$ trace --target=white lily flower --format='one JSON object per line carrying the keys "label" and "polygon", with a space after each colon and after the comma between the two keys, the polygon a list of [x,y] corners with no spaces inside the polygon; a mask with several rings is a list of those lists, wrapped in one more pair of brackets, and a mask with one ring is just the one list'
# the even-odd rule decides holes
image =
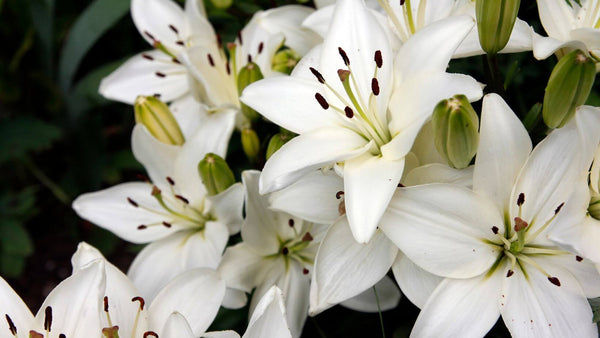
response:
{"label": "white lily flower", "polygon": [[499,96],[491,94],[485,97],[481,121],[481,137],[474,172],[474,192],[455,185],[433,184],[401,189],[393,199],[380,227],[408,258],[425,270],[445,278],[425,303],[412,332],[413,337],[483,336],[496,322],[500,315],[513,336],[576,337],[597,337],[597,331],[587,299],[600,296],[600,276],[591,262],[562,249],[547,238],[550,230],[573,217],[569,209],[576,181],[588,170],[584,163],[590,154],[582,154],[598,142],[600,122],[596,112],[583,109],[578,111],[575,118],[562,129],[554,131],[531,152],[531,142],[525,128]]}
{"label": "white lily flower", "polygon": [[122,238],[134,243],[149,243],[135,259],[129,271],[130,277],[147,300],[153,299],[157,292],[174,277],[187,270],[200,267],[217,268],[230,234],[238,232],[242,222],[243,187],[239,182],[218,195],[208,196],[197,169],[198,164],[207,153],[214,153],[222,157],[226,154],[227,142],[233,130],[233,112],[209,116],[210,122],[203,123],[193,135],[181,146],[166,145],[154,138],[143,125],[137,125],[133,130],[132,143],[134,155],[145,167],[152,182],[137,182],[125,183],[100,191],[79,196],[73,203],[74,210],[82,217],[113,232]]}
{"label": "white lily flower", "polygon": [[8,284],[5,280],[0,277],[0,311],[3,316],[4,323],[0,327],[0,337],[33,338],[64,338],[87,337],[101,337],[103,327],[101,313],[102,298],[105,290],[104,262],[98,261],[91,264],[64,280],[52,290],[34,317],[23,301]]}
{"label": "white lily flower", "polygon": [[365,243],[373,236],[378,222],[402,175],[406,155],[409,151],[418,132],[429,117],[436,103],[457,93],[462,93],[474,100],[482,95],[481,86],[469,76],[445,73],[446,66],[455,49],[475,23],[468,17],[454,17],[430,26],[420,32],[403,47],[395,58],[383,29],[361,0],[344,0],[338,2],[329,33],[324,43],[312,53],[321,53],[319,62],[310,67],[315,55],[311,53],[290,77],[273,77],[254,83],[243,92],[242,101],[275,123],[300,135],[287,143],[268,160],[261,176],[260,193],[267,193],[284,188],[311,171],[324,166],[339,163],[343,168],[346,208],[353,235],[358,242]]}
{"label": "white lily flower", "polygon": [[299,336],[307,316],[309,296],[309,286],[310,276],[316,251],[326,227],[321,224],[315,224],[283,212],[271,211],[269,203],[269,195],[261,196],[258,191],[259,171],[246,171],[241,174],[246,191],[246,218],[242,227],[242,243],[226,249],[219,271],[229,287],[249,292],[256,287],[250,307],[250,312],[253,313],[258,301],[272,285],[276,285],[282,290],[286,301],[287,319],[294,337]]}
{"label": "white lily flower", "polygon": [[600,2],[596,0],[580,0],[581,6],[575,1],[557,0],[538,0],[537,2],[540,18],[548,37],[543,37],[534,33],[533,42],[533,46],[534,56],[538,59],[545,59],[556,52],[563,55],[572,50],[579,49],[588,52],[597,62],[600,57]]}

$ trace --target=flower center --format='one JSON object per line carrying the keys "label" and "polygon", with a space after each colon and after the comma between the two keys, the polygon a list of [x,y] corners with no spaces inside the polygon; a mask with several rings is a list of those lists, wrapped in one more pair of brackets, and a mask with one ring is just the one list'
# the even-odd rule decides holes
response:
{"label": "flower center", "polygon": [[[421,0],[418,5],[417,10],[417,16],[414,15],[411,3],[411,0],[400,0],[400,5],[402,9],[402,13],[397,13],[390,5],[388,0],[378,0],[378,2],[390,19],[398,32],[402,41],[406,41],[419,29],[425,24],[425,13],[427,5],[427,0]],[[399,21],[398,14],[403,17],[404,24]]]}
{"label": "flower center", "polygon": [[[303,273],[308,274],[308,267],[312,267],[314,263],[314,252],[306,249],[316,244],[313,242],[314,238],[310,232],[313,227],[312,223],[301,224],[305,222],[301,220],[297,221],[291,218],[290,218],[287,225],[294,230],[295,237],[286,240],[282,239],[279,239],[279,249],[278,253],[271,256],[283,258],[287,272],[292,259],[304,266]],[[303,229],[300,231],[297,229]]]}

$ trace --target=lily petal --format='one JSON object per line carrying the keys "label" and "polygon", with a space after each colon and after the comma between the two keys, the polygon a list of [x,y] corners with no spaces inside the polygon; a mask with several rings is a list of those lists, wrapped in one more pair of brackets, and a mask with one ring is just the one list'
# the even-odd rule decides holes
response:
{"label": "lily petal", "polygon": [[167,338],[195,338],[194,334],[188,322],[184,316],[178,312],[173,312],[168,318],[161,332]]}
{"label": "lily petal", "polygon": [[[397,306],[401,298],[401,294],[398,288],[391,278],[387,276],[385,276],[371,288],[352,298],[341,303],[342,306],[356,311],[365,312],[376,313],[380,311],[385,311],[393,309]],[[376,296],[373,289],[375,289],[378,296]]]}
{"label": "lily petal", "polygon": [[[34,317],[28,307],[18,295],[3,278],[0,277],[0,308],[7,319],[9,316],[16,329],[16,333],[19,334],[25,332],[33,327]],[[2,325],[1,330],[3,336],[10,337],[12,334],[9,324],[5,321]]]}
{"label": "lily petal", "polygon": [[244,189],[243,185],[237,182],[226,190],[217,195],[206,198],[211,202],[212,208],[217,217],[218,222],[227,226],[229,230],[230,235],[236,234],[240,231],[243,220],[242,214],[242,210],[244,199]]}
{"label": "lily petal", "polygon": [[[185,22],[184,10],[175,2],[170,0],[132,0],[131,7],[131,13],[134,24],[140,33],[149,44],[153,45],[156,40],[164,45],[171,51],[175,53],[183,48],[176,43],[181,39],[177,31],[186,28],[184,25],[177,27],[174,26]],[[187,32],[180,32],[187,36]],[[175,30],[170,27],[175,27]]]}
{"label": "lily petal", "polygon": [[445,278],[429,273],[418,266],[405,255],[400,252],[393,265],[392,268],[395,278],[403,294],[415,305],[419,308],[422,309],[431,295],[437,287]]}
{"label": "lily petal", "polygon": [[576,12],[576,9],[568,3],[564,1],[546,0],[538,0],[537,3],[540,17],[543,27],[550,37],[551,36],[556,37],[564,41],[569,40],[569,33],[573,25]]}
{"label": "lily petal", "polygon": [[[498,53],[512,53],[528,51],[532,50],[532,43],[533,29],[524,21],[517,18],[509,40],[506,46]],[[485,54],[481,46],[477,28],[474,27],[457,49],[453,57],[455,58],[459,58]]]}
{"label": "lily petal", "polygon": [[258,253],[253,250],[247,243],[243,242],[242,243],[229,247],[226,250],[221,263],[218,269],[219,273],[226,282],[228,287],[238,289],[249,293],[258,285],[259,281],[263,280],[272,266]]}
{"label": "lily petal", "polygon": [[473,186],[473,177],[474,167],[472,166],[462,169],[456,169],[440,163],[433,163],[415,168],[408,173],[403,181],[404,185],[409,186],[431,183],[445,183],[454,184],[470,188]]}
{"label": "lily petal", "polygon": [[174,164],[177,157],[181,151],[181,147],[163,143],[150,134],[147,128],[141,124],[137,124],[134,128],[132,134],[132,150],[135,157],[145,168],[152,182],[162,190],[169,191],[170,187],[166,178],[174,176]]}
{"label": "lily petal", "polygon": [[242,337],[247,338],[278,337],[284,338],[292,336],[286,320],[286,312],[282,292],[277,286],[273,286],[267,291],[258,303],[251,317],[246,331]]}
{"label": "lily petal", "polygon": [[543,37],[535,33],[534,32],[533,39],[533,52],[535,59],[542,60],[547,58],[558,50],[562,48],[566,48],[572,50],[578,49],[586,51],[587,49],[586,45],[583,42],[574,40],[561,41],[552,37]]}

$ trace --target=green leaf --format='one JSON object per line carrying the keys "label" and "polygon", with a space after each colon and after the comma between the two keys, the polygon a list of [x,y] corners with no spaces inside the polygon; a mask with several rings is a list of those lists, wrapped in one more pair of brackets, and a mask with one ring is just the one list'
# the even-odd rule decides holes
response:
{"label": "green leaf", "polygon": [[12,158],[19,158],[25,155],[30,151],[36,151],[48,148],[55,141],[62,135],[61,130],[57,127],[35,118],[31,117],[20,117],[10,120],[0,120],[0,146],[1,151],[0,154],[0,164]]}
{"label": "green leaf", "polygon": [[42,51],[42,60],[48,74],[52,77],[54,61],[53,39],[54,33],[54,10],[55,0],[29,0],[31,18],[41,43]]}
{"label": "green leaf", "polygon": [[5,254],[0,254],[0,272],[3,277],[10,278],[15,278],[20,277],[25,267],[25,257]]}
{"label": "green leaf", "polygon": [[38,213],[35,207],[37,187],[32,186],[32,187],[23,188],[20,192],[16,194],[9,191],[3,191],[3,193],[0,197],[0,214],[5,215],[2,217],[10,216],[23,221]]}
{"label": "green leaf", "polygon": [[0,224],[0,245],[3,253],[15,256],[27,257],[33,253],[33,243],[28,233],[18,221],[9,218],[7,219],[3,219]]}
{"label": "green leaf", "polygon": [[590,305],[591,305],[594,317],[593,316],[593,321],[597,323],[598,322],[600,322],[600,296],[599,298],[589,299]]}
{"label": "green leaf", "polygon": [[101,36],[129,11],[130,1],[126,0],[94,0],[78,18],[71,30],[64,46],[62,50],[59,69],[59,82],[65,93],[70,88],[77,69],[85,55]]}

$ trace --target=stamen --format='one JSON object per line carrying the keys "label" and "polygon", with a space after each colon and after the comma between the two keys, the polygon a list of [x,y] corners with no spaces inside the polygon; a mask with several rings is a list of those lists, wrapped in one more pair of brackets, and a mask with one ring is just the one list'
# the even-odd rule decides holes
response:
{"label": "stamen", "polygon": [[552,276],[548,273],[540,266],[533,260],[526,255],[519,255],[518,258],[524,262],[532,266],[538,270],[546,276],[551,283],[557,286],[560,286],[560,282],[557,277]]}
{"label": "stamen", "polygon": [[579,262],[583,261],[583,258],[579,256],[576,256],[576,261]]}
{"label": "stamen", "polygon": [[174,33],[179,34],[179,31],[178,30],[174,25],[170,24],[169,27]]}
{"label": "stamen", "polygon": [[103,298],[104,312],[108,312],[109,308],[108,297],[106,296]]}
{"label": "stamen", "polygon": [[[66,338],[66,335],[62,333],[60,335],[59,333],[59,338]],[[118,327],[117,328],[118,330]]]}
{"label": "stamen", "polygon": [[550,277],[549,275],[548,279],[551,283],[559,287],[561,286],[561,284],[558,278],[556,277]]}
{"label": "stamen", "polygon": [[229,62],[226,62],[225,67],[226,65],[226,71],[229,76],[231,74],[231,70]]}
{"label": "stamen", "polygon": [[143,230],[147,229],[147,226],[142,224],[143,225],[140,225],[136,228],[139,230]]}
{"label": "stamen", "polygon": [[150,61],[154,61],[154,57],[153,57],[150,55],[146,54],[142,54],[142,56],[143,58],[148,60]]}
{"label": "stamen", "polygon": [[314,68],[312,67],[309,68],[311,72],[317,79],[320,83],[325,84],[325,80],[321,73]]}
{"label": "stamen", "polygon": [[149,178],[144,175],[140,174],[138,174],[135,176],[139,179],[148,183],[150,183],[150,182]]}
{"label": "stamen", "polygon": [[8,323],[9,329],[12,335],[16,336],[17,334],[17,329],[13,322],[7,313],[6,315],[5,313],[5,317]]}
{"label": "stamen", "polygon": [[314,239],[310,233],[308,232],[302,237],[302,241],[305,242],[309,242],[313,240]]}
{"label": "stamen", "polygon": [[133,206],[137,208],[138,206],[139,208],[139,204],[129,197],[127,197],[127,201]]}
{"label": "stamen", "polygon": [[52,310],[51,306],[47,306],[45,309],[44,325],[44,329],[48,332],[52,331],[51,330],[52,320]]}
{"label": "stamen", "polygon": [[309,271],[307,268],[303,268],[303,274],[306,275],[310,272]]}
{"label": "stamen", "polygon": [[177,58],[173,58],[170,60],[174,63],[182,65],[180,64],[182,64]]}
{"label": "stamen", "polygon": [[382,68],[383,61],[382,58],[382,54],[380,50],[377,50],[374,55],[374,61],[376,62],[377,68]]}
{"label": "stamen", "polygon": [[348,65],[349,67],[350,63],[349,59],[345,51],[340,47],[338,47],[338,51],[344,62],[347,67]]}
{"label": "stamen", "polygon": [[155,75],[158,77],[163,78],[167,77],[165,76],[167,75],[161,72],[155,72]]}
{"label": "stamen", "polygon": [[148,31],[144,31],[144,34],[149,38],[154,41],[156,41],[155,37],[150,33]]}
{"label": "stamen", "polygon": [[554,212],[555,214],[555,215],[559,213],[564,205],[565,204],[564,202],[562,203],[556,208]]}
{"label": "stamen", "polygon": [[141,297],[134,297],[133,299],[132,297],[132,302],[139,301],[140,305],[136,314],[135,321],[134,319],[134,324],[132,330],[132,332],[136,332],[138,326],[140,314],[144,307],[145,302],[143,298]]}
{"label": "stamen", "polygon": [[131,301],[133,302],[137,302],[136,301],[140,303],[139,309],[142,310],[144,309],[145,301],[142,297],[136,296],[138,297],[133,297]]}
{"label": "stamen", "polygon": [[211,67],[214,67],[215,65],[214,61],[211,54],[207,54],[208,61]]}
{"label": "stamen", "polygon": [[154,338],[159,338],[158,334],[152,331],[148,331],[143,334],[143,338],[147,338],[151,336],[156,337]]}
{"label": "stamen", "polygon": [[258,54],[261,54],[264,48],[264,43],[262,42],[261,41],[258,47]]}
{"label": "stamen", "polygon": [[171,228],[172,226],[172,224],[165,221],[163,221],[162,224],[167,228]]}
{"label": "stamen", "polygon": [[253,60],[251,55],[249,53],[247,57],[247,62],[250,63],[252,63],[252,59]]}
{"label": "stamen", "polygon": [[495,234],[498,234],[499,232],[499,228],[497,226],[493,226],[492,228],[492,232]]}
{"label": "stamen", "polygon": [[523,205],[525,201],[525,197],[524,193],[520,193],[518,197],[517,203],[517,207],[518,205],[519,207]]}
{"label": "stamen", "polygon": [[507,271],[507,273],[506,277],[508,278],[512,276],[514,273],[514,271],[510,269]]}
{"label": "stamen", "polygon": [[289,219],[288,221],[288,225],[291,227],[295,227],[294,226],[295,223],[293,219]]}
{"label": "stamen", "polygon": [[177,39],[176,44],[181,46],[185,46],[185,45],[184,41],[180,40],[178,40]]}
{"label": "stamen", "polygon": [[527,242],[531,242],[534,239],[550,225],[557,216],[564,204],[564,202],[563,202],[555,209],[554,214],[551,218],[547,221],[533,234],[527,238]]}
{"label": "stamen", "polygon": [[344,194],[344,191],[338,191],[336,194],[336,199],[340,199]]}
{"label": "stamen", "polygon": [[180,200],[184,202],[185,204],[189,204],[189,200],[184,197],[180,195],[177,194],[173,196]]}
{"label": "stamen", "polygon": [[371,86],[373,94],[376,96],[378,96],[380,94],[380,90],[377,78],[372,78]]}
{"label": "stamen", "polygon": [[[109,307],[108,298],[106,295],[103,299],[104,311],[106,314],[107,319],[109,327],[111,327],[113,326],[111,318],[109,312]],[[118,328],[117,329],[118,331]]]}
{"label": "stamen", "polygon": [[344,110],[344,111],[346,115],[346,117],[351,118],[354,116],[354,112],[353,111],[350,107],[346,106]]}
{"label": "stamen", "polygon": [[323,109],[326,110],[329,108],[329,104],[328,103],[325,99],[320,93],[316,93],[315,96],[316,99]]}
{"label": "stamen", "polygon": [[175,182],[171,177],[167,176],[166,179],[168,183],[172,186],[176,185],[175,184]]}

